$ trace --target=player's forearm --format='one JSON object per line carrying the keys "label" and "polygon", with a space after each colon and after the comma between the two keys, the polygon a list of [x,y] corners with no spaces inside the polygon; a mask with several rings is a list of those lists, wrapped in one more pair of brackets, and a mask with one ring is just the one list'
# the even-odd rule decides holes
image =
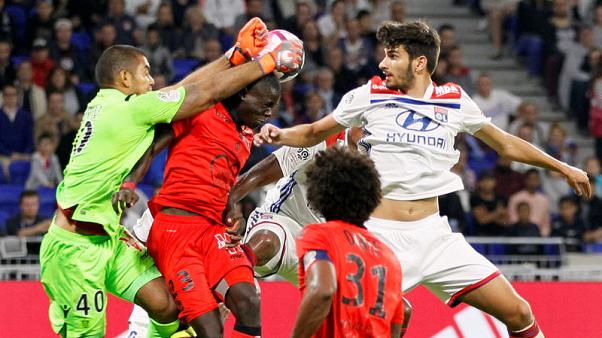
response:
{"label": "player's forearm", "polygon": [[231,64],[228,59],[224,56],[219,58],[208,64],[196,70],[187,76],[179,82],[176,86],[177,87],[189,85],[189,84],[201,81],[201,80],[213,75],[224,71],[230,68]]}
{"label": "player's forearm", "polygon": [[224,99],[235,94],[252,82],[264,76],[263,70],[258,62],[253,61],[229,69],[198,80],[190,83],[185,86],[186,92],[186,96],[182,105],[174,118],[176,120],[187,118],[207,109]]}
{"label": "player's forearm", "polygon": [[319,328],[330,311],[332,303],[333,293],[323,291],[318,288],[308,289],[303,298],[301,303],[293,331],[292,336],[294,338],[300,338],[311,337]]}
{"label": "player's forearm", "polygon": [[556,159],[529,143],[513,135],[508,135],[508,136],[505,142],[504,151],[499,155],[501,155],[512,160],[555,171],[563,174],[567,164]]}
{"label": "player's forearm", "polygon": [[326,132],[321,132],[316,129],[314,124],[300,124],[302,125],[297,125],[290,128],[282,129],[280,139],[278,142],[280,144],[298,148],[303,147],[312,147],[325,140],[330,134]]}
{"label": "player's forearm", "polygon": [[275,182],[283,176],[279,163],[275,155],[271,154],[254,166],[244,174],[240,176],[230,192],[230,200],[234,203],[240,202],[243,198],[256,189]]}

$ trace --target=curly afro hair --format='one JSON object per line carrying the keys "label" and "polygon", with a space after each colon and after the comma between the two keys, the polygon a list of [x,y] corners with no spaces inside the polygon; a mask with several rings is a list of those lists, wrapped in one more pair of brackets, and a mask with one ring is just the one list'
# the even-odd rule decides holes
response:
{"label": "curly afro hair", "polygon": [[314,162],[309,165],[306,172],[308,189],[307,194],[309,204],[323,214],[327,221],[339,220],[363,227],[364,223],[380,202],[382,196],[380,179],[373,162],[366,155],[344,148],[333,148],[317,153]]}

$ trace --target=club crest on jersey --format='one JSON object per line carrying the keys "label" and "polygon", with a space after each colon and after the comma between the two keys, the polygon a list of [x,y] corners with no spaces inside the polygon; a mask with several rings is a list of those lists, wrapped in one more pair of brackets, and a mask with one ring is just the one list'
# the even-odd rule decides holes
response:
{"label": "club crest on jersey", "polygon": [[164,102],[178,102],[180,99],[180,92],[177,90],[172,90],[167,92],[163,92],[161,91],[157,92],[158,99]]}
{"label": "club crest on jersey", "polygon": [[447,123],[448,121],[448,113],[447,109],[435,106],[434,109],[434,113],[435,119],[436,119],[441,122]]}
{"label": "club crest on jersey", "polygon": [[412,110],[407,110],[402,112],[398,115],[396,119],[396,123],[404,129],[413,131],[426,132],[434,130],[438,128],[441,125],[426,116],[423,116]]}

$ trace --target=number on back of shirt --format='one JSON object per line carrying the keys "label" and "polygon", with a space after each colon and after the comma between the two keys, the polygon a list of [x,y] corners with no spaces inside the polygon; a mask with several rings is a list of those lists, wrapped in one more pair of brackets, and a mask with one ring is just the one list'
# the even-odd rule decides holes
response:
{"label": "number on back of shirt", "polygon": [[76,305],[76,310],[82,312],[84,316],[88,316],[89,312],[93,310],[99,312],[103,312],[105,302],[104,293],[102,290],[97,290],[92,297],[88,297],[88,294],[82,293],[79,298]]}
{"label": "number on back of shirt", "polygon": [[[364,297],[363,280],[366,268],[364,261],[360,256],[353,254],[347,254],[347,261],[356,266],[356,273],[349,273],[345,279],[355,286],[356,294],[352,297],[343,296],[342,301],[345,305],[356,306],[362,306],[364,302]],[[386,273],[386,268],[381,265],[377,265],[370,268],[371,276],[366,278],[376,278],[378,282],[378,287],[376,300],[374,300],[374,305],[369,308],[370,315],[385,318],[386,314],[383,307]]]}

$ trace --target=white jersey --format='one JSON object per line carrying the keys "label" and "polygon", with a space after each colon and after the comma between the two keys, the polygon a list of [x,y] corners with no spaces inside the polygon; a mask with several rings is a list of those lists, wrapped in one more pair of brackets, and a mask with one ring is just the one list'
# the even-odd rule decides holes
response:
{"label": "white jersey", "polygon": [[347,127],[364,126],[364,137],[358,144],[365,149],[373,160],[380,175],[384,198],[396,200],[414,200],[438,196],[463,189],[462,179],[449,170],[459,160],[459,151],[454,149],[455,136],[461,132],[474,133],[490,121],[459,85],[451,83],[440,86],[430,85],[422,99],[413,98],[387,88],[379,77],[374,77],[366,84],[347,93],[332,114],[337,123]]}
{"label": "white jersey", "polygon": [[276,186],[268,191],[263,204],[258,209],[259,211],[273,213],[289,217],[302,225],[325,222],[317,210],[312,210],[308,205],[306,193],[306,175],[305,170],[307,166],[318,152],[323,150],[336,143],[345,143],[346,132],[341,132],[314,146],[307,148],[296,148],[285,146],[281,147],[273,153],[279,163],[283,176],[276,184]]}

